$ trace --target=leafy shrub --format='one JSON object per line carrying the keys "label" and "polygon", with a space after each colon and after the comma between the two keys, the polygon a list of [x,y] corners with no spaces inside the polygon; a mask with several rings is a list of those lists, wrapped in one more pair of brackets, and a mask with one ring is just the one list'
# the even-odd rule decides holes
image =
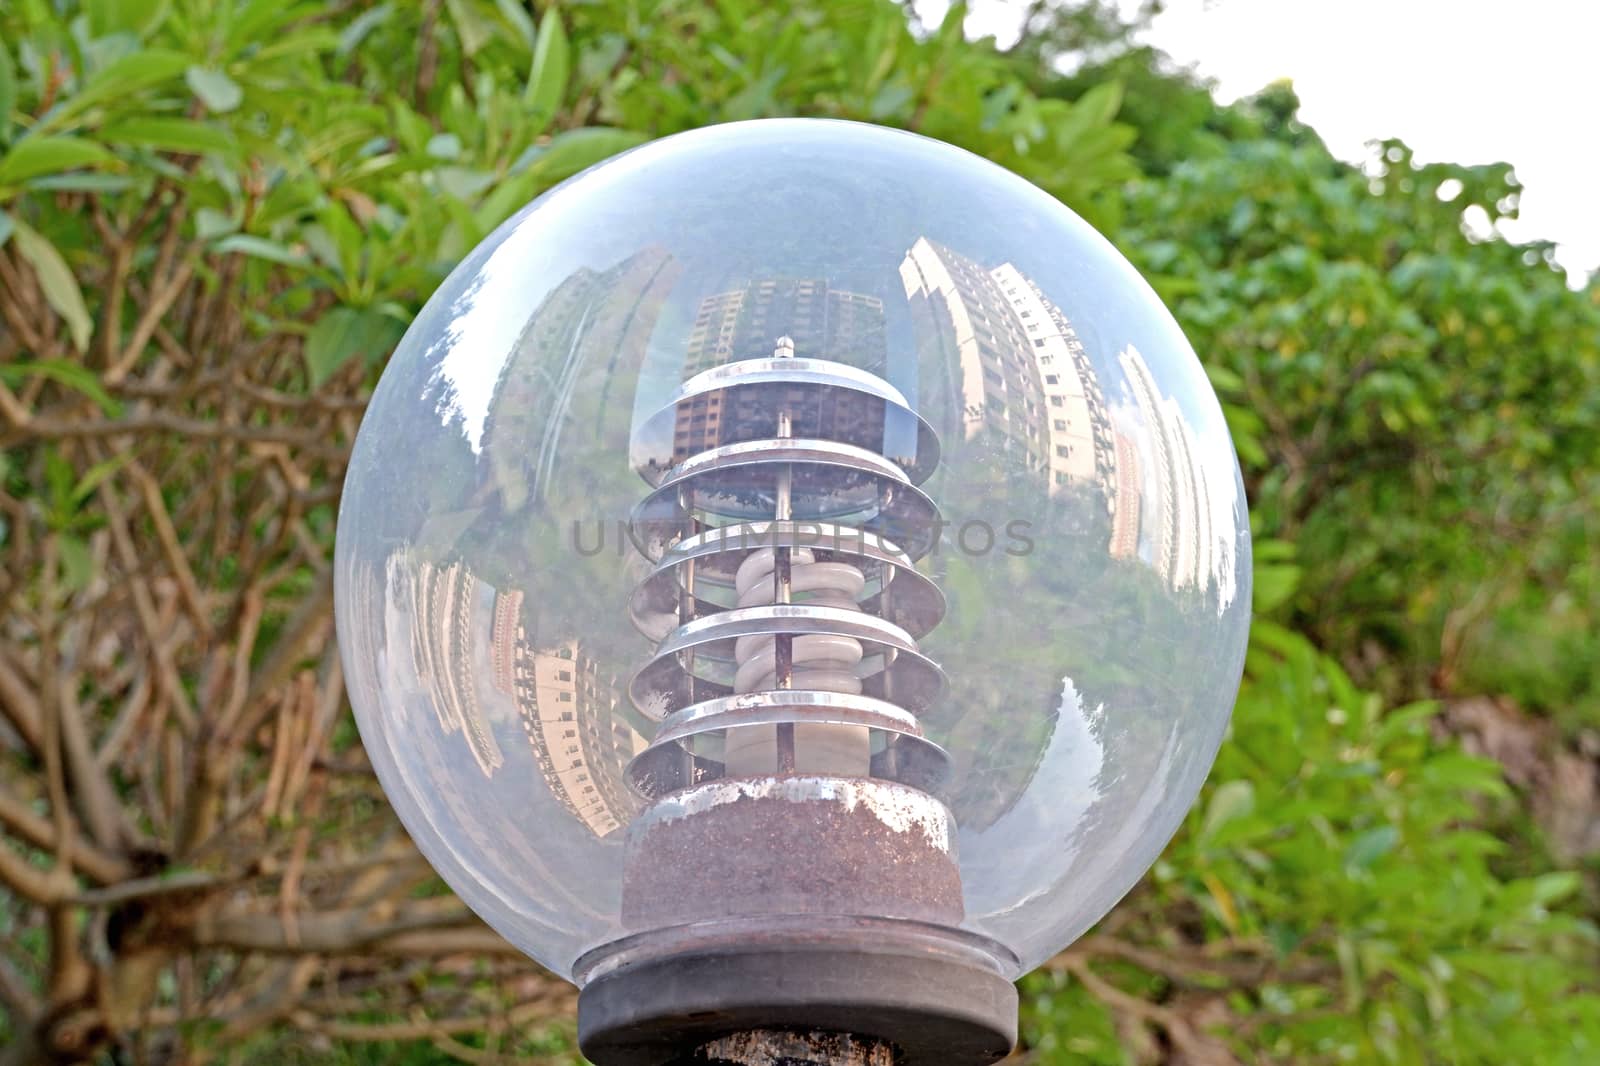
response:
{"label": "leafy shrub", "polygon": [[[235,1055],[250,1061],[436,1061],[442,1055],[570,1062],[570,993],[494,938],[447,894],[397,829],[357,745],[330,636],[329,550],[344,457],[369,388],[396,337],[452,263],[511,211],[556,180],[644,138],[714,121],[798,112],[915,128],[996,158],[1110,228],[1169,296],[1222,392],[1247,470],[1259,534],[1256,640],[1234,730],[1204,799],[1153,877],[1094,934],[1025,985],[1032,1061],[1593,1061],[1595,949],[1577,881],[1524,846],[1512,858],[1484,829],[1514,805],[1491,767],[1432,737],[1426,704],[1397,708],[1353,685],[1340,660],[1390,695],[1456,687],[1506,689],[1561,714],[1594,702],[1594,565],[1584,559],[1595,496],[1597,301],[1561,285],[1541,250],[1464,237],[1463,211],[1507,212],[1517,190],[1506,168],[1419,167],[1395,144],[1376,179],[1329,159],[1281,89],[1228,109],[1136,48],[1100,5],[1045,11],[1013,52],[963,38],[960,5],[937,27],[921,27],[891,1],[577,3],[532,13],[516,0],[318,4],[264,0],[157,4],[20,0],[0,13],[0,871],[0,1062]],[[1110,49],[1114,61],[1059,75],[1054,61]]]}

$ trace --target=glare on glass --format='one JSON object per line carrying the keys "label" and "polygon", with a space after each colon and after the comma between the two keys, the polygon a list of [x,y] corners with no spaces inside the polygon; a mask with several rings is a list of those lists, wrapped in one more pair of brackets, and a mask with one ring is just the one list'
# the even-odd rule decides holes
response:
{"label": "glare on glass", "polygon": [[[586,952],[630,935],[693,922],[766,915],[863,913],[963,929],[1011,976],[1037,965],[1107,912],[1154,860],[1192,802],[1219,746],[1240,677],[1250,602],[1250,542],[1241,479],[1221,411],[1189,344],[1151,289],[1103,237],[1045,193],[987,161],[926,138],[849,123],[783,120],[720,126],[660,140],[593,169],[533,202],[471,253],[424,308],[385,371],[360,430],[340,507],[337,559],[338,631],[360,732],[384,787],[414,840],[460,896],[513,943],[567,976]],[[775,868],[767,803],[800,804],[865,828],[834,856]]]}

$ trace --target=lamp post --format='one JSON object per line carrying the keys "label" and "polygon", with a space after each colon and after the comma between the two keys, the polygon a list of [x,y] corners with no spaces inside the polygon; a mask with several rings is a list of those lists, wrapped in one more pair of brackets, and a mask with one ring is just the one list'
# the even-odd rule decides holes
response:
{"label": "lamp post", "polygon": [[1105,240],[1054,199],[990,163],[926,138],[851,123],[784,120],[725,125],[661,140],[599,166],[540,198],[473,250],[424,309],[386,370],[359,434],[340,511],[336,587],[341,647],[361,734],[388,795],[419,846],[463,899],[513,943],[579,985],[579,1043],[600,1066],[695,1063],[962,1066],[999,1060],[1015,1044],[1015,978],[1076,937],[1133,885],[1177,826],[1215,756],[1238,683],[1248,620],[1250,543],[1239,472],[1217,402],[1181,332],[1148,286]]}

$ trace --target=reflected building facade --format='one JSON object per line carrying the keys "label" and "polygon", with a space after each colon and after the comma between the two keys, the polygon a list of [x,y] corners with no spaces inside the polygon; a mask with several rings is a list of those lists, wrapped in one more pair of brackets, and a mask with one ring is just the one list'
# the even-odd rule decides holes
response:
{"label": "reflected building facade", "polygon": [[1202,592],[1216,587],[1226,606],[1231,600],[1233,547],[1217,523],[1218,489],[1232,486],[1213,486],[1210,468],[1199,460],[1200,451],[1194,434],[1175,397],[1160,395],[1153,373],[1138,349],[1129,344],[1118,356],[1143,424],[1147,469],[1142,497],[1142,517],[1151,547],[1153,565],[1172,589],[1194,588]]}
{"label": "reflected building facade", "polygon": [[404,552],[390,559],[390,566],[410,573],[412,585],[411,650],[419,680],[445,734],[461,734],[483,776],[491,777],[506,761],[478,697],[473,651],[473,608],[479,590],[477,579],[460,561],[442,567],[426,561],[408,560]]}
{"label": "reflected building facade", "polygon": [[344,612],[349,621],[343,641],[353,650],[347,658],[348,668],[361,672],[350,677],[352,682],[375,690],[381,683],[377,669],[387,655],[385,616],[386,599],[396,593],[392,568],[382,569],[369,559],[357,559],[348,567],[348,591],[344,598]]}
{"label": "reflected building facade", "polygon": [[688,340],[684,378],[731,361],[771,356],[776,337],[787,335],[793,340],[797,358],[823,358],[882,374],[888,358],[883,300],[870,295],[832,288],[826,280],[770,278],[706,297],[700,302]]}
{"label": "reflected building facade", "polygon": [[496,603],[492,654],[496,687],[514,699],[521,725],[541,776],[560,804],[595,835],[603,838],[622,827],[632,815],[635,806],[624,785],[621,770],[648,744],[646,740],[619,712],[619,690],[599,676],[597,664],[575,641],[540,650],[530,643],[518,618],[521,593],[503,594],[506,604]]}
{"label": "reflected building facade", "polygon": [[[495,590],[478,579],[465,564],[434,565],[402,550],[388,559],[390,578],[408,583],[410,642],[418,681],[444,735],[459,736],[486,779],[506,765],[505,735],[496,736],[494,721],[510,721],[513,709],[539,774],[561,805],[597,837],[617,831],[632,816],[634,803],[623,782],[622,770],[648,742],[621,711],[621,691],[600,673],[596,661],[574,641],[539,649],[528,640],[521,616],[525,595],[519,590]],[[488,647],[475,646],[475,635],[488,629]]]}
{"label": "reflected building facade", "polygon": [[956,371],[952,391],[960,412],[960,437],[970,440],[984,436],[1019,454],[1024,466],[1042,478],[1054,493],[1075,485],[1091,487],[1105,502],[1107,513],[1114,513],[1117,487],[1114,429],[1099,379],[1067,315],[1011,262],[991,269],[924,237],[909,250],[899,269],[919,337],[931,338],[951,357],[944,362]]}
{"label": "reflected building facade", "polygon": [[1045,402],[1045,455],[1049,483],[1054,490],[1076,482],[1094,484],[1109,503],[1115,492],[1114,431],[1099,379],[1078,336],[1064,312],[1045,297],[1040,288],[1008,262],[990,272],[1023,330],[1040,380]]}
{"label": "reflected building facade", "polygon": [[1119,431],[1115,435],[1115,494],[1112,504],[1112,524],[1110,554],[1112,558],[1125,560],[1134,558],[1138,552],[1143,485],[1141,479],[1137,447],[1133,437]]}
{"label": "reflected building facade", "polygon": [[[824,358],[881,374],[888,358],[883,301],[873,296],[831,288],[823,279],[769,279],[707,297],[700,302],[688,341],[683,373],[685,379],[728,362],[771,357],[780,337],[789,337],[796,357]],[[758,438],[769,434],[771,394],[738,396],[725,390],[710,390],[678,404],[672,446],[672,464],[725,444]],[[796,415],[795,435],[857,440],[870,447],[881,439],[883,424],[881,405],[855,393],[827,399],[825,410],[799,389],[791,395]]]}

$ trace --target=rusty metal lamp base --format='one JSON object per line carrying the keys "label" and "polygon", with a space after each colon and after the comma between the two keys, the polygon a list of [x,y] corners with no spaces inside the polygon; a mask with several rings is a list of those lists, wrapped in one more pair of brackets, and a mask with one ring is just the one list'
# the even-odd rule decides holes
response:
{"label": "rusty metal lamp base", "polygon": [[877,1066],[886,1053],[897,1066],[985,1066],[1008,1055],[1016,1040],[1017,994],[982,941],[959,932],[918,923],[853,919],[819,923],[815,917],[789,927],[739,922],[638,936],[601,949],[578,963],[587,978],[578,1002],[579,1048],[598,1066],[689,1066],[695,1064],[749,1066]]}
{"label": "rusty metal lamp base", "polygon": [[881,1041],[834,1033],[755,1030],[719,1038],[704,1045],[691,1057],[680,1060],[671,1066],[895,1066],[895,1054],[892,1045]]}

